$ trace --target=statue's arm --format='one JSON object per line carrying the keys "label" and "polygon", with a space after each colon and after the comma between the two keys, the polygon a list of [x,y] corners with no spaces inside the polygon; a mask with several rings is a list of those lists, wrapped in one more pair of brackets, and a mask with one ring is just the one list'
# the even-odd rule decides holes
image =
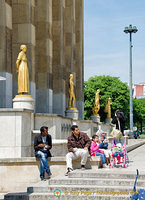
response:
{"label": "statue's arm", "polygon": [[22,52],[20,52],[17,58],[16,64],[17,72],[19,71],[19,65],[22,58]]}

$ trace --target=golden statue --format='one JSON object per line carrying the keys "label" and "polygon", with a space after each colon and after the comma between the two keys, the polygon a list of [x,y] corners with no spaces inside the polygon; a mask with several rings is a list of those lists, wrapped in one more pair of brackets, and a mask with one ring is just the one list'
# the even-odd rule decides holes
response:
{"label": "golden statue", "polygon": [[109,97],[106,104],[104,112],[108,113],[107,114],[107,119],[111,119],[111,107],[112,103],[110,102],[111,100],[111,98]]}
{"label": "golden statue", "polygon": [[16,63],[16,66],[18,74],[18,92],[20,95],[24,94],[29,93],[29,74],[28,70],[27,63],[26,53],[27,49],[26,45],[21,45],[20,48],[21,51],[20,52],[18,55]]}
{"label": "golden statue", "polygon": [[69,79],[69,104],[68,102],[69,106],[68,104],[68,109],[76,109],[74,106],[75,99],[74,88],[74,84],[72,80],[73,80],[73,74],[70,74]]}
{"label": "golden statue", "polygon": [[95,96],[95,105],[92,109],[92,111],[94,116],[99,116],[98,111],[99,113],[100,107],[99,100],[99,96],[100,90],[98,89]]}

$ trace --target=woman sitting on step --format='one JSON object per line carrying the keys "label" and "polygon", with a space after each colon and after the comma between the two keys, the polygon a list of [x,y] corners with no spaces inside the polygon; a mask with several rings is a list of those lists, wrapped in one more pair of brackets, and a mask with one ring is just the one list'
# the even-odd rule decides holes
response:
{"label": "woman sitting on step", "polygon": [[101,156],[102,161],[104,169],[106,166],[107,168],[106,161],[106,157],[103,151],[101,150],[99,150],[99,145],[97,145],[98,140],[99,142],[99,137],[97,135],[93,135],[92,138],[91,149],[90,147],[91,152],[91,156]]}

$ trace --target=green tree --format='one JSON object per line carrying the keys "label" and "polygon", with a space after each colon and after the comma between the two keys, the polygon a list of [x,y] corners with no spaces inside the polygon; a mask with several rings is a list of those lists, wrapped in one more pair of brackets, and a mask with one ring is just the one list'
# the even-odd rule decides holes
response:
{"label": "green tree", "polygon": [[128,121],[129,105],[129,89],[127,84],[120,81],[118,77],[104,76],[94,76],[96,77],[92,77],[87,81],[85,81],[84,86],[84,101],[85,99],[84,108],[84,115],[86,120],[89,119],[92,114],[92,108],[94,105],[95,94],[98,88],[99,89],[100,89],[99,99],[100,101],[100,109],[99,114],[101,117],[101,121],[104,121],[106,117],[106,113],[104,111],[106,103],[109,97],[111,97],[112,104],[111,108],[112,112],[112,117],[113,117],[116,110],[117,109],[121,109],[124,113]]}
{"label": "green tree", "polygon": [[138,127],[142,133],[142,127],[145,126],[145,99],[139,99],[141,100],[134,99],[133,102],[133,111],[134,125]]}

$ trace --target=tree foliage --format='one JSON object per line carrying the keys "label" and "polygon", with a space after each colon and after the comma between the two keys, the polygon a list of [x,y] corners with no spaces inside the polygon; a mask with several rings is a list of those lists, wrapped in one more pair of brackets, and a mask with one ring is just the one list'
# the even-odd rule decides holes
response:
{"label": "tree foliage", "polygon": [[134,125],[138,127],[142,132],[142,126],[145,126],[145,99],[139,99],[141,100],[134,99],[133,102],[133,111]]}
{"label": "tree foliage", "polygon": [[84,107],[84,111],[85,119],[90,119],[90,117],[92,114],[92,108],[94,105],[95,94],[98,88],[99,89],[100,89],[99,99],[100,101],[100,109],[99,114],[101,117],[101,121],[104,121],[106,117],[106,113],[104,111],[106,103],[109,97],[111,97],[112,104],[111,108],[112,112],[112,116],[113,118],[116,109],[121,109],[124,113],[127,119],[128,119],[129,107],[129,89],[127,84],[120,81],[118,77],[104,76],[94,76],[96,77],[92,77],[87,81],[85,81],[84,90],[84,98],[85,102]]}

